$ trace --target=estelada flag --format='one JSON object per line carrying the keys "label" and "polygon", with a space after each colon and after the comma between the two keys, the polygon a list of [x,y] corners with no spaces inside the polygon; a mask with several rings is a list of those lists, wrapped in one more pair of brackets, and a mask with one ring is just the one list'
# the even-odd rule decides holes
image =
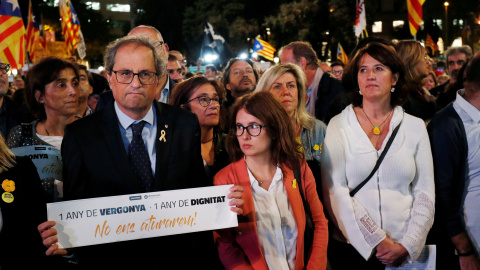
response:
{"label": "estelada flag", "polygon": [[30,60],[33,62],[34,58],[35,48],[35,44],[40,34],[40,26],[38,22],[38,21],[33,14],[32,3],[31,5],[31,0],[29,2],[29,8],[28,23],[26,33],[26,49],[29,55]]}
{"label": "estelada flag", "polygon": [[24,47],[25,37],[25,29],[20,9],[17,0],[4,0],[0,2],[0,56],[4,62],[10,64],[13,69],[21,69],[24,65],[25,51]]}
{"label": "estelada flag", "polygon": [[271,61],[274,61],[274,53],[276,50],[275,48],[268,43],[258,38],[255,38],[254,46],[253,48],[253,52]]}
{"label": "estelada flag", "polygon": [[344,63],[345,65],[348,64],[348,57],[345,52],[343,48],[340,43],[338,43],[337,54],[337,59]]}
{"label": "estelada flag", "polygon": [[418,30],[419,25],[420,25],[423,20],[422,10],[422,6],[425,1],[426,0],[407,0],[408,13],[409,21],[410,33],[411,31],[412,36],[415,36]]}
{"label": "estelada flag", "polygon": [[73,8],[72,4],[71,4],[70,0],[59,0],[59,8],[62,25],[62,32],[70,55],[74,53],[74,51],[77,47],[77,43],[79,39],[79,33],[80,25],[77,14]]}

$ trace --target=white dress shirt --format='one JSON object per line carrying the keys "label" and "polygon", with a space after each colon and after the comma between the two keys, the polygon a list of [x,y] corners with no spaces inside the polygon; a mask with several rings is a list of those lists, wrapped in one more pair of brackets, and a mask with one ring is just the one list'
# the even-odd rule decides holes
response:
{"label": "white dress shirt", "polygon": [[280,167],[278,167],[270,185],[268,191],[259,186],[257,181],[249,169],[247,168],[252,188],[252,194],[254,203],[257,233],[264,257],[269,269],[294,269],[295,265],[297,232],[296,222],[288,199],[283,180],[283,174]]}
{"label": "white dress shirt", "polygon": [[167,80],[164,88],[161,92],[161,95],[159,100],[158,101],[162,103],[169,104],[170,95],[171,89],[169,88],[172,88],[170,84],[170,81],[168,77],[167,76]]}

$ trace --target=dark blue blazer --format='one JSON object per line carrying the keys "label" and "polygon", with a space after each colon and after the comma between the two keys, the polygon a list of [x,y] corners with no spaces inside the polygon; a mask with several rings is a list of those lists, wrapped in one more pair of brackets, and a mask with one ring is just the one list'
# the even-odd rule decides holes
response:
{"label": "dark blue blazer", "polygon": [[340,113],[344,108],[350,104],[350,100],[343,91],[341,82],[328,74],[324,73],[319,83],[317,95],[315,103],[315,117],[320,120],[327,124],[331,118]]}

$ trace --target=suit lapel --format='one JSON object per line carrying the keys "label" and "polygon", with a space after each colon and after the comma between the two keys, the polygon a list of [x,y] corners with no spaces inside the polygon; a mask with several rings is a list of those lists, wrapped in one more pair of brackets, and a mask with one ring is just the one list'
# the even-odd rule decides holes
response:
{"label": "suit lapel", "polygon": [[111,156],[111,158],[114,162],[117,168],[118,175],[120,175],[122,179],[126,180],[124,184],[130,193],[134,193],[141,192],[138,188],[136,181],[135,176],[129,162],[127,154],[124,147],[123,141],[121,137],[119,126],[119,121],[114,108],[113,102],[110,102],[103,110],[104,113],[102,118],[103,122],[98,124],[100,124],[99,128],[102,133],[104,139],[107,146],[107,151]]}
{"label": "suit lapel", "polygon": [[154,101],[154,105],[156,110],[157,132],[155,144],[156,150],[156,160],[154,181],[153,190],[155,191],[159,191],[163,190],[162,185],[166,180],[168,172],[168,166],[170,154],[172,138],[173,128],[174,128],[172,119],[168,117],[168,113],[165,109],[164,104]]}

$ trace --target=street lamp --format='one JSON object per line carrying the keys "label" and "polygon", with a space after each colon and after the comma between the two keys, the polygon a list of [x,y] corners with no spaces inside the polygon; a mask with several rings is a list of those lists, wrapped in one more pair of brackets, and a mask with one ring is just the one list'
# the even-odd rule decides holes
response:
{"label": "street lamp", "polygon": [[449,45],[448,40],[448,10],[449,2],[444,2],[445,10],[445,41],[444,45],[445,43],[445,48],[448,48],[448,43]]}

